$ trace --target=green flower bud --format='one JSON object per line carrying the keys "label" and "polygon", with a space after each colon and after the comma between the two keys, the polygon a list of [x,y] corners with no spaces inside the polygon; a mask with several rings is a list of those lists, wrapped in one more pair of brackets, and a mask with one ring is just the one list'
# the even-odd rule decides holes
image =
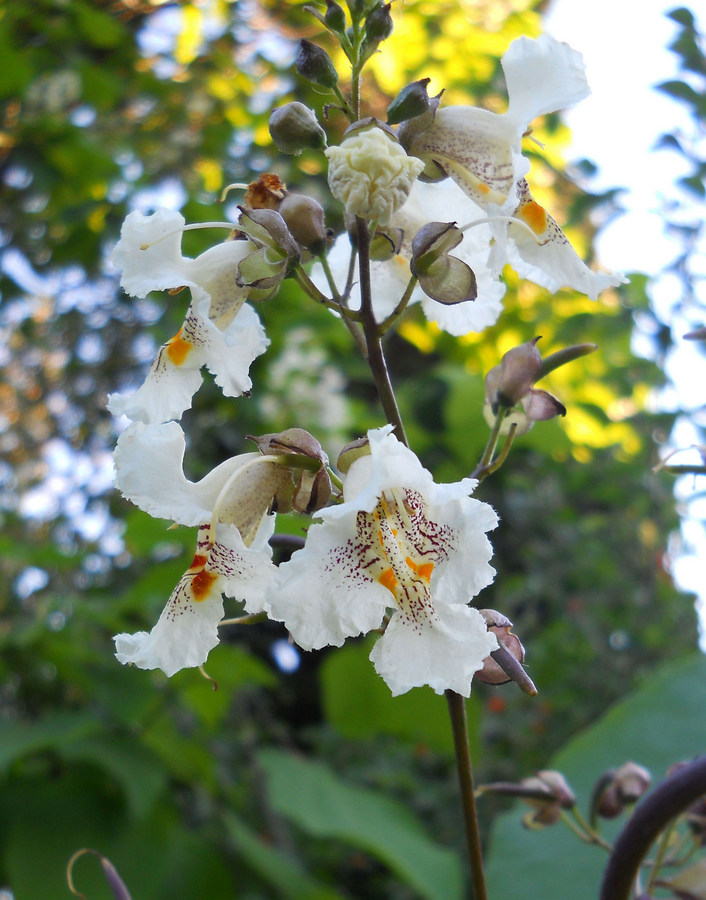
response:
{"label": "green flower bud", "polygon": [[424,78],[405,86],[388,107],[387,125],[394,125],[421,115],[430,110],[430,100],[427,89],[430,79]]}
{"label": "green flower bud", "polygon": [[329,54],[321,47],[303,38],[300,44],[300,49],[295,61],[296,70],[302,76],[314,83],[331,89],[338,84],[338,75]]}
{"label": "green flower bud", "polygon": [[280,205],[279,212],[287,225],[289,231],[299,245],[317,255],[325,249],[327,238],[323,207],[314,198],[301,194],[288,194]]}
{"label": "green flower bud", "polygon": [[269,128],[272,139],[278,149],[283,152],[294,155],[300,154],[303,149],[311,149],[318,150],[323,149],[327,146],[326,134],[316,118],[314,112],[302,103],[295,101],[273,110],[269,120]]}
{"label": "green flower bud", "polygon": [[391,3],[386,4],[380,3],[371,10],[366,17],[365,28],[365,43],[369,46],[371,51],[377,48],[380,43],[391,35],[393,28],[393,22],[390,13]]}
{"label": "green flower bud", "polygon": [[326,0],[326,12],[324,16],[324,20],[327,27],[333,32],[340,33],[345,31],[346,24],[345,15],[342,8],[333,0]]}

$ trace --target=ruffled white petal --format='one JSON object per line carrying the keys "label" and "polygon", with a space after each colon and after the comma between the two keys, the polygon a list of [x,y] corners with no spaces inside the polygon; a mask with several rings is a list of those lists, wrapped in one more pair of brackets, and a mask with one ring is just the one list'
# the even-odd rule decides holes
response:
{"label": "ruffled white petal", "polygon": [[510,226],[509,239],[507,247],[507,261],[519,275],[553,292],[563,288],[571,288],[587,295],[590,299],[595,300],[604,289],[626,283],[627,279],[620,274],[593,272],[579,257],[558,225],[552,217],[548,215],[547,241],[539,245],[525,230],[515,224]]}
{"label": "ruffled white petal", "polygon": [[246,608],[253,612],[263,608],[267,585],[275,570],[266,551],[245,547],[237,528],[220,524],[216,529],[215,542],[212,546],[207,542],[208,525],[200,528],[196,555],[190,567],[174,589],[157,623],[150,632],[124,633],[115,635],[116,657],[121,663],[132,664],[144,669],[160,669],[169,677],[182,668],[200,666],[206,661],[208,654],[218,643],[218,625],[223,617],[222,592],[246,601]]}
{"label": "ruffled white petal", "polygon": [[129,426],[119,437],[114,455],[116,474],[116,486],[126,498],[152,516],[166,519],[188,526],[195,526],[211,519],[213,508],[219,493],[232,474],[251,460],[258,457],[257,453],[243,454],[226,461],[214,469],[198,482],[192,482],[186,478],[183,467],[186,444],[184,433],[177,422],[148,425],[138,422]]}
{"label": "ruffled white petal", "polygon": [[341,520],[312,525],[309,529],[305,548],[294,553],[289,561],[280,566],[268,589],[267,604],[271,618],[284,623],[298,645],[306,650],[318,649],[327,645],[341,646],[346,638],[365,633],[380,626],[386,607],[393,601],[389,591],[363,570],[352,550],[356,535],[354,512]]}
{"label": "ruffled white petal", "polygon": [[210,370],[226,396],[238,397],[252,388],[249,369],[254,359],[265,351],[269,343],[257,314],[239,300],[231,318],[226,311],[220,316],[231,320],[222,329],[211,319],[201,314],[199,310],[212,305],[210,296],[202,288],[192,287],[193,295],[201,302],[192,304],[184,324],[176,336],[164,345],[153,362],[142,386],[132,395],[116,393],[108,396],[108,408],[115,415],[124,414],[133,421],[159,423],[180,418],[183,412],[191,406],[192,398],[202,381],[200,370],[203,364]]}
{"label": "ruffled white petal", "polygon": [[484,620],[478,611],[467,606],[448,606],[436,603],[434,618],[421,627],[416,627],[398,612],[394,614],[384,634],[376,643],[370,655],[377,672],[385,680],[394,696],[402,694],[414,687],[428,685],[439,694],[451,689],[467,698],[470,694],[473,674],[481,668],[484,660],[497,646],[497,638],[488,631]]}
{"label": "ruffled white petal", "polygon": [[[120,239],[111,255],[111,261],[122,273],[121,286],[130,296],[145,297],[153,290],[165,290],[180,286],[183,282],[183,258],[181,254],[181,231],[186,223],[183,216],[175,211],[161,208],[148,217],[138,211],[131,212],[123,222]],[[145,245],[151,245],[144,250]]]}
{"label": "ruffled white petal", "polygon": [[566,108],[584,99],[590,94],[583,59],[579,52],[547,35],[543,35],[536,39],[521,37],[513,41],[501,60],[508,90],[509,104],[507,118],[516,123],[521,132],[538,116]]}
{"label": "ruffled white petal", "polygon": [[470,598],[491,581],[495,573],[488,563],[492,550],[485,533],[497,525],[497,517],[488,505],[467,497],[475,482],[469,479],[454,484],[437,485],[412,453],[396,439],[389,426],[368,432],[371,454],[355,461],[345,477],[343,504],[318,513],[324,524],[311,526],[305,547],[280,567],[267,592],[271,616],[285,623],[296,642],[306,649],[318,648],[378,627],[385,608],[395,608],[384,636],[376,645],[370,658],[396,695],[420,684],[429,684],[439,692],[449,688],[468,696],[472,676],[497,643],[480,616],[466,606]]}
{"label": "ruffled white petal", "polygon": [[272,552],[268,542],[274,530],[276,516],[265,516],[255,538],[250,545],[246,546],[237,528],[233,526],[220,524],[216,528],[217,542],[213,550],[219,552],[218,567],[223,577],[222,591],[227,596],[239,601],[244,601],[246,611],[254,614],[266,610],[266,595],[270,582],[277,573],[277,569],[272,562]]}

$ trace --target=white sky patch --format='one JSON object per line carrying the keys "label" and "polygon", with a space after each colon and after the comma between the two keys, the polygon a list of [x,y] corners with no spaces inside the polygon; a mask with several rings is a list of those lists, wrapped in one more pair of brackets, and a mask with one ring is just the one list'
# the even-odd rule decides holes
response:
{"label": "white sky patch", "polygon": [[[673,313],[683,290],[677,278],[663,271],[682,249],[665,235],[661,201],[664,197],[683,201],[687,216],[703,216],[703,209],[674,186],[677,179],[688,172],[682,157],[673,151],[653,149],[660,135],[681,129],[688,135],[696,130],[685,106],[653,88],[667,80],[685,80],[679,69],[679,57],[668,49],[680,27],[664,14],[680,5],[676,0],[644,0],[637,6],[627,0],[594,0],[583,7],[570,0],[556,0],[545,20],[546,31],[582,52],[593,95],[563,115],[574,136],[568,158],[592,160],[600,170],[588,189],[628,188],[620,199],[627,212],[603,229],[596,240],[597,257],[605,268],[621,272],[640,271],[655,276],[649,289],[656,315],[671,325],[675,344],[665,368],[675,387],[661,393],[657,401],[665,409],[685,408],[698,417],[706,402],[706,362],[693,343],[678,340],[694,325]],[[702,647],[706,652],[706,588],[704,577],[706,554],[706,510],[698,498],[704,486],[705,476],[680,479],[674,490],[682,521],[682,539],[671,553],[671,569],[679,586],[700,596],[697,605],[702,621]],[[690,447],[696,435],[685,417],[678,424],[668,446],[654,449],[663,458],[675,447]],[[674,463],[700,462],[700,455],[694,450],[674,456]],[[636,353],[642,345],[635,340]]]}
{"label": "white sky patch", "polygon": [[591,4],[579,5],[571,0],[556,0],[545,20],[546,31],[583,53],[592,95],[563,115],[573,134],[572,157],[585,157],[597,163],[600,171],[590,187],[598,189],[628,187],[620,199],[628,212],[603,229],[597,241],[598,258],[608,270],[657,272],[676,255],[675,245],[665,238],[658,197],[674,193],[674,180],[685,172],[684,162],[675,152],[652,150],[660,133],[674,130],[679,125],[689,125],[686,109],[655,89],[654,85],[677,77],[678,57],[666,48],[679,27],[664,14],[680,4],[674,0],[644,0],[637,6],[627,0],[592,0]]}

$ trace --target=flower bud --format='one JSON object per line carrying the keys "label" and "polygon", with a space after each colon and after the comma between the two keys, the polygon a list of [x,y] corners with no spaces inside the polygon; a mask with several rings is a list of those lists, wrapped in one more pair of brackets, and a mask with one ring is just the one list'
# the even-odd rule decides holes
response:
{"label": "flower bud", "polygon": [[294,101],[272,111],[269,121],[269,131],[275,145],[282,152],[293,155],[299,155],[303,149],[321,150],[327,146],[326,133],[319,123],[313,111],[303,103]]}
{"label": "flower bud", "polygon": [[491,370],[486,376],[486,394],[495,412],[501,406],[511,408],[519,403],[529,392],[540,369],[542,360],[536,345],[539,338],[535,338],[531,341],[514,348],[507,352],[503,357],[500,365]]}
{"label": "flower bud", "polygon": [[338,33],[344,32],[346,27],[345,15],[343,9],[333,0],[326,0],[326,11],[324,17],[325,25],[332,31]]}
{"label": "flower bud", "polygon": [[292,475],[291,481],[279,488],[274,497],[273,510],[284,512],[292,511],[309,514],[327,505],[331,496],[331,483],[327,470],[328,458],[321,445],[310,433],[300,428],[291,428],[279,433],[270,433],[257,437],[249,436],[257,445],[263,455],[290,457],[292,462],[288,464]]}
{"label": "flower bud", "polygon": [[417,233],[412,243],[411,271],[418,278],[422,291],[433,299],[444,304],[454,304],[476,299],[477,294],[477,285],[474,272],[467,264],[455,257],[449,255],[449,251],[462,242],[463,233],[452,223],[431,222],[422,227]]}
{"label": "flower bud", "polygon": [[424,78],[406,85],[388,107],[387,125],[394,125],[421,115],[430,110],[430,100],[427,89],[430,79]]}
{"label": "flower bud", "polygon": [[630,760],[618,769],[607,772],[598,782],[597,798],[594,802],[597,814],[604,818],[613,818],[620,814],[626,806],[634,804],[649,789],[651,782],[651,776],[648,770]]}
{"label": "flower bud", "polygon": [[303,77],[316,84],[329,88],[336,86],[338,82],[338,75],[329,54],[321,47],[305,39],[301,40],[299,52],[295,61],[296,70]]}
{"label": "flower bud", "polygon": [[523,824],[529,828],[537,828],[554,824],[559,820],[563,809],[571,809],[576,803],[575,795],[562,774],[554,770],[538,771],[535,776],[523,779],[520,783],[501,782],[482,785],[478,792],[500,794],[520,798],[534,810],[523,817]]}
{"label": "flower bud", "polygon": [[279,209],[280,214],[284,220],[291,234],[300,246],[315,254],[319,254],[325,249],[327,238],[323,207],[314,198],[301,194],[287,194]]}
{"label": "flower bud", "polygon": [[337,462],[337,468],[342,474],[346,474],[352,465],[357,459],[370,454],[369,438],[366,436],[357,439],[347,444],[340,452]]}
{"label": "flower bud", "polygon": [[528,797],[522,799],[536,811],[523,817],[523,824],[530,829],[554,824],[560,819],[562,810],[572,808],[576,801],[575,795],[561,773],[554,770],[538,771],[535,777],[523,779],[521,785],[528,789],[546,792],[546,799],[540,799],[536,797]]}
{"label": "flower bud", "polygon": [[248,209],[241,207],[241,214],[238,227],[258,248],[239,263],[236,275],[236,283],[240,286],[246,286],[262,291],[273,291],[299,262],[301,255],[299,246],[291,235],[283,218],[277,211],[269,209]]}
{"label": "flower bud", "polygon": [[378,3],[367,15],[365,25],[365,50],[371,53],[376,49],[379,44],[390,36],[393,30],[393,22],[390,14],[391,4]]}
{"label": "flower bud", "polygon": [[422,162],[414,157],[409,157],[398,143],[393,131],[373,118],[355,124],[346,131],[340,146],[328,148],[325,153],[329,160],[328,182],[334,196],[344,204],[348,215],[378,220],[383,225],[387,223],[394,212],[403,205],[409,194],[417,175],[423,167]]}
{"label": "flower bud", "polygon": [[370,259],[376,261],[386,261],[399,254],[401,249],[404,238],[404,231],[400,228],[387,226],[382,229],[377,229],[371,239],[369,250]]}
{"label": "flower bud", "polygon": [[510,681],[515,681],[522,690],[530,696],[534,696],[538,693],[535,686],[522,667],[525,656],[525,650],[518,637],[511,632],[512,622],[496,610],[488,609],[479,610],[485,621],[488,630],[495,634],[500,648],[494,651],[484,661],[483,668],[475,673],[474,678],[484,683],[496,685],[504,684]]}

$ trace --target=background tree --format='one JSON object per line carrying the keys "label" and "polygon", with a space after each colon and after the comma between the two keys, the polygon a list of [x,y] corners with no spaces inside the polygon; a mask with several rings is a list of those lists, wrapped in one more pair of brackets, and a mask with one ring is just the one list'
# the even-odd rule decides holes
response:
{"label": "background tree", "polygon": [[[18,899],[62,895],[65,861],[79,846],[93,845],[112,858],[140,897],[249,896],[458,897],[462,891],[453,772],[445,710],[429,690],[394,699],[368,666],[366,641],[283,663],[286,633],[274,623],[236,631],[207,667],[218,691],[192,669],[170,679],[121,668],[113,659],[111,634],[150,623],[191,554],[191,535],[165,529],[112,493],[110,456],[116,435],[104,402],[107,392],[138,384],[161,339],[182,323],[183,300],[134,302],[122,295],[106,256],[128,209],[167,203],[197,222],[227,217],[238,201],[216,202],[223,185],[275,169],[290,187],[316,193],[324,177],[313,154],[286,160],[271,149],[266,124],[272,108],[296,97],[319,111],[332,100],[292,72],[297,42],[321,31],[302,6],[281,4],[82,2],[6,5],[0,19],[2,127],[0,427],[1,590],[0,727],[0,880]],[[469,703],[483,778],[516,777],[542,765],[552,751],[665,660],[697,646],[693,600],[677,591],[662,563],[669,533],[677,526],[669,477],[652,473],[654,431],[668,433],[675,416],[646,412],[646,396],[665,382],[661,367],[630,352],[634,320],[649,309],[644,277],[595,304],[566,290],[552,297],[508,271],[505,311],[495,328],[454,341],[412,311],[387,349],[404,417],[416,450],[439,480],[455,480],[473,470],[486,439],[482,377],[510,347],[541,334],[543,352],[590,339],[600,352],[552,374],[549,384],[570,412],[521,439],[508,466],[481,491],[504,523],[495,536],[497,582],[485,602],[510,616],[525,644],[539,699],[479,685]],[[259,308],[273,345],[254,366],[252,398],[233,403],[205,384],[189,414],[191,477],[248,447],[244,436],[291,426],[292,407],[334,458],[343,443],[380,421],[366,375],[338,324],[287,282],[274,310]],[[498,59],[515,36],[541,32],[541,3],[412,5],[392,9],[396,28],[365,83],[372,113],[382,113],[391,95],[414,78],[431,77],[430,91],[500,111],[507,100]],[[614,196],[581,192],[562,172],[567,130],[555,114],[537,124],[532,180],[583,251],[594,236],[588,213],[612,214]],[[80,886],[97,898],[104,889],[85,861]],[[315,798],[322,793],[345,815],[319,818]],[[199,231],[184,236],[185,252],[194,256],[208,244]],[[395,800],[409,802],[429,826],[425,832]],[[334,137],[344,124],[332,109],[327,122]],[[341,209],[330,209],[327,223],[340,231]],[[299,534],[304,524],[291,516],[289,530]],[[390,825],[371,835],[371,819]],[[403,841],[418,841],[411,859]]]}

